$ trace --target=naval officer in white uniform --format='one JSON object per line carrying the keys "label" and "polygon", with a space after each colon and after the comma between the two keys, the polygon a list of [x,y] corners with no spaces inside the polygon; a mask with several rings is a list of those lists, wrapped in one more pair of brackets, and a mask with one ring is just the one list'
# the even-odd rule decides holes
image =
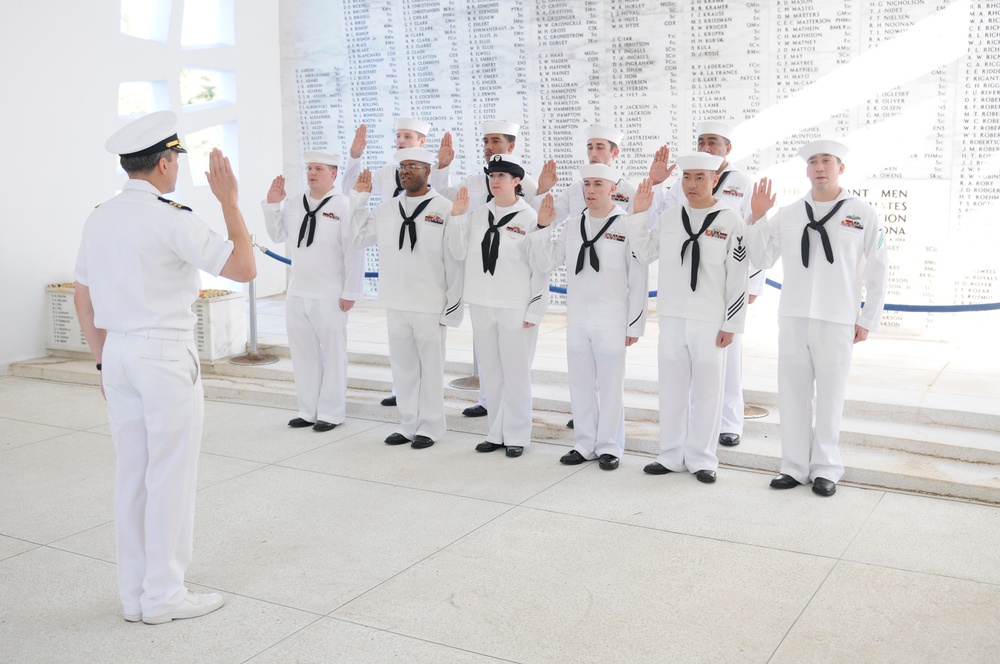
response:
{"label": "naval officer in white uniform", "polygon": [[447,250],[453,203],[427,186],[434,154],[420,148],[408,148],[395,152],[404,193],[395,198],[384,201],[371,211],[366,209],[372,176],[366,169],[359,177],[351,196],[351,220],[355,246],[367,246],[377,242],[379,257],[379,303],[386,308],[390,362],[397,392],[397,405],[401,419],[396,431],[384,440],[389,445],[409,444],[417,449],[430,447],[445,434],[446,426],[443,397],[445,326],[459,326],[462,318],[463,265]]}
{"label": "naval officer in white uniform", "polygon": [[[598,458],[600,469],[613,470],[617,468],[625,447],[624,392],[626,346],[633,345],[644,332],[648,294],[647,269],[633,253],[626,226],[626,210],[615,204],[615,193],[621,178],[619,171],[602,163],[583,166],[579,171],[584,209],[564,221],[553,245],[553,267],[567,263],[567,336],[568,376],[576,446],[559,460],[563,464],[574,465]],[[549,228],[558,215],[556,204],[549,195],[539,210],[539,225]]]}
{"label": "naval officer in white uniform", "polygon": [[274,242],[291,241],[291,273],[286,296],[286,324],[299,410],[297,416],[287,423],[294,428],[310,427],[319,432],[329,431],[343,422],[346,416],[347,358],[347,331],[348,313],[361,294],[364,262],[362,249],[352,247],[353,238],[348,217],[349,197],[334,189],[341,155],[323,151],[309,151],[304,154],[309,192],[286,199],[284,177],[279,175],[274,180],[262,204],[267,233]]}
{"label": "naval officer in white uniform", "polygon": [[[888,258],[884,232],[872,206],[839,186],[849,148],[837,141],[821,140],[806,144],[800,151],[811,186],[810,193],[767,220],[766,213],[774,203],[770,182],[764,179],[754,189],[753,213],[746,240],[755,265],[770,267],[781,257],[784,275],[779,304],[779,402],[782,455],[781,472],[769,484],[776,489],[788,489],[811,481],[814,494],[832,496],[845,470],[839,449],[839,432],[853,345],[867,339],[869,333],[878,329],[887,291]],[[812,403],[815,392],[815,413]]]}
{"label": "naval officer in white uniform", "polygon": [[656,462],[646,465],[644,472],[655,475],[688,470],[702,483],[715,483],[718,460],[716,455],[722,399],[725,349],[743,328],[746,309],[747,276],[745,247],[741,244],[746,225],[738,213],[712,195],[722,157],[699,152],[679,159],[686,202],[663,211],[654,211],[650,221],[645,213],[653,199],[649,182],[641,184],[634,205],[636,214],[629,218],[627,227],[638,259],[647,264],[659,258],[658,310],[659,324],[660,453]]}
{"label": "naval officer in white uniform", "polygon": [[201,616],[222,607],[224,600],[218,593],[192,593],[185,588],[185,573],[191,561],[198,459],[201,442],[204,404],[198,352],[193,333],[196,317],[192,309],[200,291],[200,270],[246,283],[257,274],[251,241],[238,206],[238,185],[228,160],[216,149],[210,155],[209,185],[221,205],[229,240],[214,232],[188,208],[163,197],[175,189],[181,153],[185,152],[176,134],[177,116],[170,112],[156,112],[132,121],[107,140],[106,149],[120,156],[121,165],[129,177],[120,194],[95,209],[85,224],[77,262],[75,302],[81,328],[102,373],[102,390],[106,394],[111,435],[116,452],[114,525],[119,588],[125,621],[155,624]]}

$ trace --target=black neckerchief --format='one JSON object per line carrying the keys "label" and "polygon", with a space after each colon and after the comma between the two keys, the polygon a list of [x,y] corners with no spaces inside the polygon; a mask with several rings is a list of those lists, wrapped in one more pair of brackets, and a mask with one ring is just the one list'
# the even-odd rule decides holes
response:
{"label": "black neckerchief", "polygon": [[305,238],[308,230],[308,237],[306,243],[307,248],[313,243],[316,226],[316,214],[333,196],[329,196],[321,201],[315,210],[309,210],[307,194],[303,194],[303,205],[305,209],[305,215],[300,226],[297,247],[301,246],[303,238]]}
{"label": "black neckerchief", "polygon": [[700,250],[698,242],[698,238],[707,230],[716,217],[720,214],[721,210],[715,210],[707,215],[701,228],[697,233],[693,233],[691,228],[690,221],[686,207],[682,207],[682,221],[684,228],[688,235],[688,239],[683,242],[681,253],[681,259],[682,265],[685,256],[686,250],[690,243],[692,249],[691,272],[690,285],[692,291],[696,291],[698,269],[700,260]]}
{"label": "black neckerchief", "polygon": [[719,177],[719,182],[713,188],[712,192],[713,196],[715,195],[722,186],[727,177],[731,171],[727,170],[722,173]]}
{"label": "black neckerchief", "polygon": [[834,261],[832,249],[828,233],[824,226],[825,223],[835,215],[846,200],[841,198],[830,211],[830,212],[817,222],[814,217],[813,210],[808,201],[804,201],[809,222],[804,228],[801,240],[801,254],[803,267],[808,267],[810,243],[808,231],[811,229],[815,230],[819,233],[826,258],[831,265]]}
{"label": "black neckerchief", "polygon": [[580,225],[580,229],[583,242],[578,255],[575,273],[578,274],[583,270],[585,255],[589,248],[589,261],[595,272],[600,272],[600,264],[598,255],[594,246],[597,240],[601,238],[610,226],[620,215],[615,215],[611,216],[593,238],[588,240],[587,236],[586,211],[581,214]]}
{"label": "black neckerchief", "polygon": [[399,211],[403,219],[400,229],[399,240],[399,249],[402,250],[407,229],[409,229],[410,247],[411,253],[416,243],[416,228],[415,219],[427,206],[431,202],[432,198],[428,198],[417,205],[413,213],[409,216],[406,215],[402,200],[399,203]]}
{"label": "black neckerchief", "polygon": [[502,217],[498,223],[494,224],[495,216],[492,210],[488,210],[488,221],[489,227],[484,235],[481,245],[483,266],[484,273],[488,272],[489,274],[494,275],[499,252],[500,236],[499,230],[514,218],[520,210],[517,210]]}

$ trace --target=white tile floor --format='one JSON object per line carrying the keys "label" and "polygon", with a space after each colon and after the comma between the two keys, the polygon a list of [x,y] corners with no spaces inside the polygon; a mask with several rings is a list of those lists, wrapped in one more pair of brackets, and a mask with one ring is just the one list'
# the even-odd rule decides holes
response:
{"label": "white tile floor", "polygon": [[200,474],[194,562],[188,576],[191,588],[220,590],[229,603],[211,616],[154,627],[124,622],[117,600],[111,521],[113,453],[98,389],[8,377],[0,379],[0,662],[603,662],[997,662],[1000,647],[1000,508],[842,486],[833,499],[818,498],[805,488],[780,493],[768,488],[765,475],[722,468],[716,485],[701,485],[688,475],[644,476],[644,457],[626,456],[617,472],[557,463],[565,448],[535,443],[520,459],[474,453],[475,436],[454,433],[427,451],[383,445],[391,425],[354,419],[326,435],[285,427],[293,412],[208,401]]}

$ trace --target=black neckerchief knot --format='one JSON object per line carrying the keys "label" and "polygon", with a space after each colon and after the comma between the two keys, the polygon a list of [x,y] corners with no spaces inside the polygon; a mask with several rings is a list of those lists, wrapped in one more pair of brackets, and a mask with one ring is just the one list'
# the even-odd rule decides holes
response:
{"label": "black neckerchief knot", "polygon": [[399,201],[399,211],[403,219],[400,229],[399,240],[399,249],[402,250],[407,230],[409,230],[410,248],[412,252],[416,242],[416,229],[415,218],[431,203],[432,198],[428,198],[417,205],[413,213],[409,216],[406,215],[402,200]]}
{"label": "black neckerchief knot", "polygon": [[595,272],[600,272],[600,262],[596,249],[594,245],[604,234],[610,226],[620,215],[614,215],[610,217],[592,239],[587,239],[587,231],[586,210],[581,214],[580,225],[580,230],[583,241],[578,255],[575,273],[578,274],[583,270],[585,255],[589,249],[589,261]]}
{"label": "black neckerchief knot", "polygon": [[500,238],[499,229],[503,227],[509,222],[518,214],[519,209],[502,217],[498,223],[494,223],[495,219],[494,213],[491,209],[488,213],[488,221],[489,227],[484,236],[481,244],[483,268],[484,272],[494,275],[499,252]]}
{"label": "black neckerchief knot", "polygon": [[689,235],[688,239],[683,242],[681,253],[681,262],[683,263],[687,247],[690,243],[692,249],[690,287],[692,291],[696,291],[698,270],[700,259],[700,250],[698,242],[698,238],[707,230],[714,220],[720,214],[721,210],[715,210],[707,215],[703,224],[697,233],[692,232],[690,221],[686,207],[682,207],[682,221],[685,232]]}
{"label": "black neckerchief knot", "polygon": [[308,235],[305,246],[309,247],[313,242],[315,234],[316,224],[316,215],[319,211],[332,197],[332,195],[322,200],[315,210],[310,210],[307,196],[303,193],[303,205],[305,210],[305,214],[301,223],[298,238],[297,247],[301,247],[302,242],[308,231]]}
{"label": "black neckerchief knot", "polygon": [[820,221],[815,221],[813,209],[807,201],[804,201],[809,222],[803,229],[801,241],[801,251],[802,263],[804,267],[808,267],[810,245],[810,241],[808,232],[811,228],[819,233],[826,259],[832,264],[834,260],[831,244],[828,233],[824,226],[825,223],[835,215],[847,199],[841,199]]}

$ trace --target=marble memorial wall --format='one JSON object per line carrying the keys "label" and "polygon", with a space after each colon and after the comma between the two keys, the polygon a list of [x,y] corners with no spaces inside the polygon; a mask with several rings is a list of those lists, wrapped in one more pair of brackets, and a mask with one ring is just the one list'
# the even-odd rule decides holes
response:
{"label": "marble memorial wall", "polygon": [[[996,154],[1000,133],[1000,2],[905,0],[822,2],[818,0],[729,1],[555,0],[435,1],[302,0],[283,12],[281,30],[286,162],[298,166],[302,149],[348,150],[357,124],[369,126],[365,164],[376,168],[392,157],[395,115],[415,116],[432,124],[427,147],[435,152],[445,130],[452,133],[457,157],[451,166],[452,182],[482,170],[480,123],[497,118],[522,124],[516,152],[536,177],[546,159],[558,161],[557,192],[569,184],[586,155],[580,128],[590,123],[616,126],[626,133],[618,165],[636,183],[646,172],[653,152],[665,142],[675,156],[694,149],[694,125],[701,119],[724,119],[738,126],[730,161],[752,174],[768,174],[778,184],[779,204],[791,203],[809,188],[796,150],[805,142],[822,137],[843,139],[855,148],[842,183],[875,206],[887,231],[892,267],[888,302],[911,304],[966,304],[998,301],[995,219],[1000,209],[1000,159]],[[936,326],[934,313],[888,313],[884,323],[900,333],[926,335]],[[377,270],[377,256],[371,251],[368,269]],[[780,264],[769,276],[780,282]]]}

